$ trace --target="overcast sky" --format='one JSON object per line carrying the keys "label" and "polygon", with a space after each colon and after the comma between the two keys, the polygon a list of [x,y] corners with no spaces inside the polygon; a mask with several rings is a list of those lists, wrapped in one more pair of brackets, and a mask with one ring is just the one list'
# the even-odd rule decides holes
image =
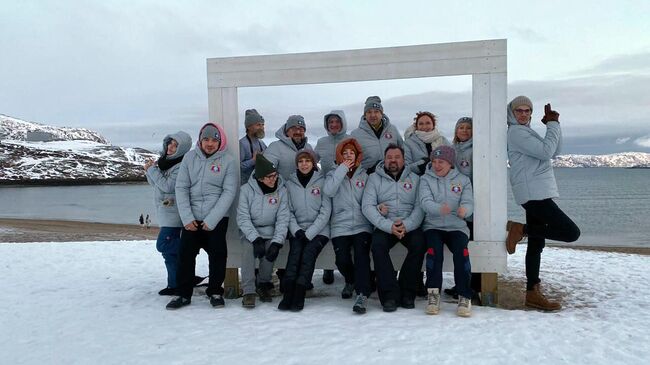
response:
{"label": "overcast sky", "polygon": [[[560,112],[565,137],[564,153],[608,153],[624,151],[650,151],[650,6],[650,1],[548,1],[531,3],[507,1],[279,1],[50,1],[4,1],[0,9],[0,114],[60,126],[85,127],[99,131],[115,144],[156,148],[165,134],[181,129],[193,134],[207,119],[206,58],[353,49],[503,38],[508,40],[508,97],[526,93],[534,100],[537,121],[544,103],[549,102]],[[380,95],[385,101],[385,111],[403,132],[417,110],[429,110],[440,116],[440,130],[449,135],[457,117],[471,114],[471,80],[470,76],[338,84],[239,89],[240,109],[256,107],[267,119],[267,134],[271,136],[290,114],[305,114],[311,140],[324,134],[321,116],[332,108],[344,108],[348,114],[349,129],[356,127],[366,95]]]}

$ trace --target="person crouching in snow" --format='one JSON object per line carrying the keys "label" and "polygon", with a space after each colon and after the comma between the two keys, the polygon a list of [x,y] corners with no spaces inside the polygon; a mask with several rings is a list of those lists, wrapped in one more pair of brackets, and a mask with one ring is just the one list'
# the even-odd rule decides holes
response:
{"label": "person crouching in snow", "polygon": [[289,230],[292,235],[289,239],[290,246],[284,278],[284,296],[277,309],[299,311],[303,309],[306,289],[312,278],[317,258],[320,253],[329,240],[329,222],[331,211],[331,199],[323,196],[322,190],[325,179],[318,170],[317,164],[318,158],[315,152],[309,149],[304,149],[296,152],[296,172],[292,174],[285,185],[289,195],[289,206],[291,212]]}
{"label": "person crouching in snow", "polygon": [[196,257],[202,247],[208,255],[209,265],[209,283],[206,292],[212,306],[218,308],[225,306],[222,285],[225,277],[227,254],[226,234],[229,220],[228,213],[236,194],[239,171],[237,162],[227,153],[227,137],[221,126],[213,123],[207,123],[201,128],[196,148],[186,154],[181,163],[177,177],[175,190],[179,213],[184,226],[181,235],[178,265],[178,283],[177,296],[167,304],[167,309],[177,309],[190,304],[195,278],[195,269]]}
{"label": "person crouching in snow", "polygon": [[470,287],[470,278],[471,270],[468,247],[469,235],[469,230],[464,218],[473,214],[473,196],[472,185],[469,178],[454,168],[455,152],[451,146],[439,146],[431,152],[431,162],[421,180],[419,194],[425,215],[423,226],[427,246],[426,263],[428,301],[426,309],[426,314],[438,314],[440,309],[440,292],[442,284],[443,244],[447,245],[453,256],[454,266],[454,279],[459,297],[458,302],[457,315],[468,318],[471,314],[471,305],[472,291]]}
{"label": "person crouching in snow", "polygon": [[154,203],[160,228],[156,243],[157,250],[162,254],[167,271],[167,287],[159,291],[159,295],[174,295],[177,287],[177,269],[178,253],[180,245],[180,236],[183,225],[179,215],[176,202],[175,189],[176,181],[181,162],[185,154],[191,149],[192,143],[191,136],[182,131],[168,135],[163,139],[163,151],[156,164],[152,161],[146,163],[144,167],[147,180],[154,189]]}
{"label": "person crouching in snow", "polygon": [[256,157],[255,168],[253,173],[246,184],[241,187],[237,215],[237,221],[241,235],[241,242],[243,246],[241,262],[241,268],[243,295],[242,305],[246,308],[254,308],[256,300],[255,260],[259,258],[259,270],[257,286],[257,292],[262,302],[272,302],[271,291],[273,287],[271,280],[274,263],[285,241],[290,219],[290,215],[287,191],[276,167],[263,154]]}

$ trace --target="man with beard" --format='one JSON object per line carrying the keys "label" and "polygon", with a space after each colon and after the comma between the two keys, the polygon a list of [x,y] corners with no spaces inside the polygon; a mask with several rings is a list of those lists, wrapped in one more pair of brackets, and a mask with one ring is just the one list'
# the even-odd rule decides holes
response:
{"label": "man with beard", "polygon": [[246,184],[254,168],[257,155],[262,153],[267,147],[263,141],[265,135],[264,126],[264,118],[254,109],[248,109],[245,113],[245,121],[246,135],[239,140],[240,158],[240,167],[241,171],[240,176],[240,185]]}
{"label": "man with beard", "polygon": [[403,141],[396,127],[390,123],[388,116],[384,114],[383,107],[379,96],[371,96],[366,99],[364,109],[364,115],[361,117],[358,128],[351,132],[351,136],[357,140],[363,149],[363,160],[361,163],[361,167],[368,170],[368,174],[373,172],[378,162],[382,159],[384,151],[390,143],[402,147]]}
{"label": "man with beard", "polygon": [[296,152],[301,149],[306,148],[313,150],[312,146],[307,142],[307,137],[305,136],[306,128],[304,117],[300,115],[291,115],[283,126],[276,131],[275,135],[278,140],[271,143],[266,151],[265,150],[264,155],[276,168],[285,181],[289,179],[291,174],[296,171],[295,160]]}
{"label": "man with beard", "polygon": [[[378,163],[375,172],[369,176],[362,200],[362,213],[375,227],[372,236],[371,250],[376,274],[379,298],[385,312],[394,312],[399,304],[408,310],[413,308],[426,246],[420,226],[424,215],[419,203],[417,195],[420,177],[409,169],[405,169],[404,150],[399,145],[389,144],[384,153],[384,160]],[[407,248],[408,252],[401,267],[398,281],[389,253],[398,241]]]}

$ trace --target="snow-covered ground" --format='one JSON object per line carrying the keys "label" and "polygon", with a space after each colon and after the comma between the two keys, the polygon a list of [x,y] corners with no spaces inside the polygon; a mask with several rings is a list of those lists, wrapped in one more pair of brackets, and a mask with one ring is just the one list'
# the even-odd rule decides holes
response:
{"label": "snow-covered ground", "polygon": [[[475,307],[471,319],[456,317],[454,304],[445,303],[439,316],[424,315],[424,299],[416,300],[416,309],[385,313],[381,311],[376,296],[371,297],[369,312],[362,316],[351,313],[352,300],[340,300],[341,277],[331,286],[323,285],[318,271],[314,280],[316,291],[326,295],[307,299],[305,309],[299,313],[277,311],[277,297],[272,304],[259,304],[255,310],[244,310],[239,300],[226,300],[226,309],[213,309],[204,296],[195,296],[191,305],[176,311],[164,310],[169,298],[158,296],[157,291],[164,286],[164,265],[152,241],[121,242],[0,244],[0,281],[2,285],[0,305],[0,355],[4,364],[141,364],[207,364],[222,363],[272,364],[353,363],[375,364],[438,363],[472,364],[542,363],[551,364],[629,364],[646,363],[650,357],[650,313],[650,258],[646,256],[549,248],[544,251],[542,277],[546,285],[567,293],[564,310],[557,313]],[[509,271],[503,280],[523,277],[523,249],[509,259]],[[207,272],[206,255],[202,253],[198,259],[199,275]]]}

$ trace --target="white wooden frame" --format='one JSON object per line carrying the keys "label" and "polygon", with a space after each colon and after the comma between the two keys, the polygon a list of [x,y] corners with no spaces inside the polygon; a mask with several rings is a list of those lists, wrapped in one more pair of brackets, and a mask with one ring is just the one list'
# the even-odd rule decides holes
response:
{"label": "white wooden frame", "polygon": [[[223,124],[228,136],[230,154],[239,161],[238,136],[238,87],[269,86],[361,81],[463,75],[472,75],[472,98],[475,217],[474,222],[474,242],[470,243],[472,272],[503,273],[507,267],[507,255],[504,245],[507,215],[506,126],[507,82],[507,40],[490,40],[369,49],[291,54],[219,58],[207,58],[208,99],[210,120]],[[231,212],[228,267],[239,267],[239,245],[234,213],[235,203]],[[322,255],[318,267],[333,267],[333,255]],[[452,267],[452,260],[446,259],[445,271]],[[363,101],[359,100],[360,114]],[[281,267],[283,259],[275,265]]]}

